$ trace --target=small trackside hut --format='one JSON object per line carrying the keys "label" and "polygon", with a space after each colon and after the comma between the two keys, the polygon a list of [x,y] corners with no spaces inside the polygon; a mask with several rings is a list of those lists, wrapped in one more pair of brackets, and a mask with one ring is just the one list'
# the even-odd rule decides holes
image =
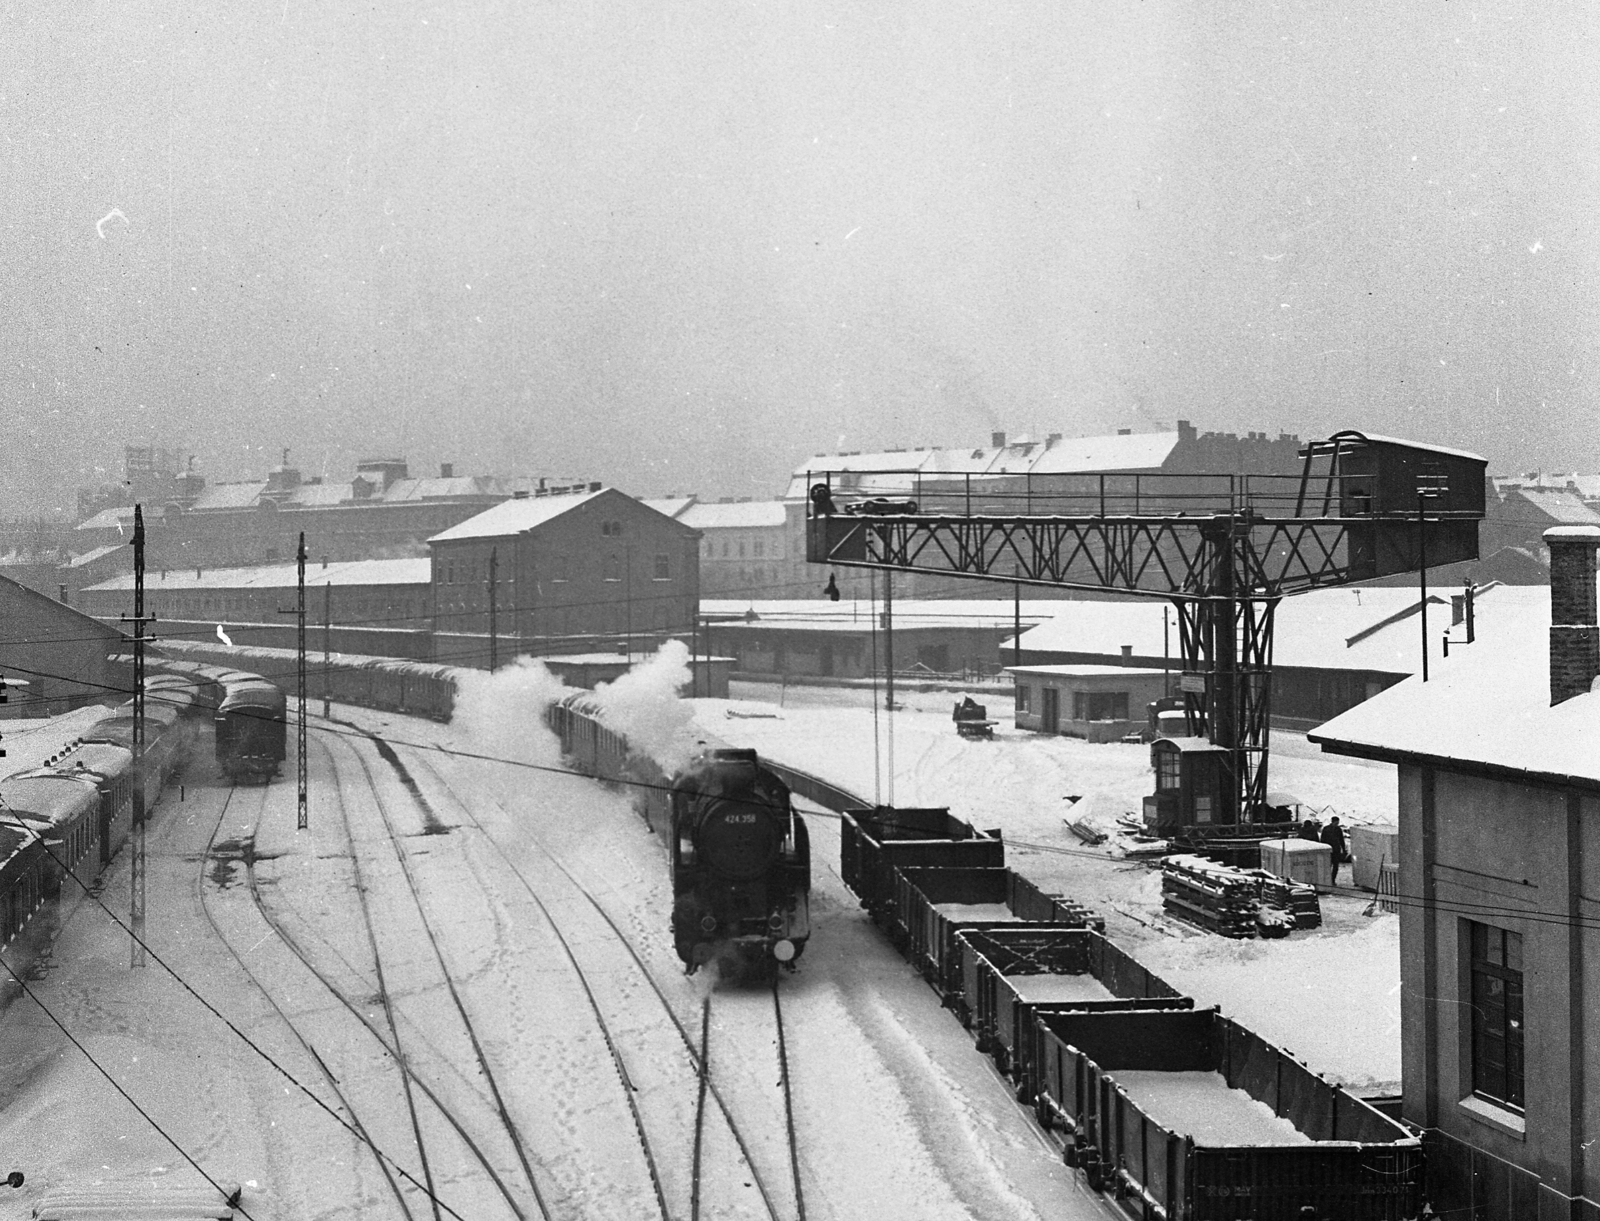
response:
{"label": "small trackside hut", "polygon": [[1187,828],[1213,826],[1220,815],[1228,761],[1228,750],[1199,737],[1158,738],[1150,745],[1151,766],[1154,773],[1156,792],[1144,798],[1143,809],[1145,827],[1150,833],[1160,836],[1172,836]]}

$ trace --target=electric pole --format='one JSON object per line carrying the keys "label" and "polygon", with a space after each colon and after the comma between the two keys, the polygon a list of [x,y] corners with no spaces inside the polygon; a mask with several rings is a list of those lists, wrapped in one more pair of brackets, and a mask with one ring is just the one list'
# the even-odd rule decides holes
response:
{"label": "electric pole", "polygon": [[297,554],[297,639],[298,661],[297,772],[297,830],[305,830],[308,826],[307,717],[306,591],[305,586],[306,558],[305,533],[300,532]]}
{"label": "electric pole", "polygon": [[144,587],[145,565],[145,535],[141,504],[134,506],[133,548],[134,554],[134,614],[121,616],[121,622],[133,624],[133,784],[131,810],[132,824],[130,926],[133,940],[130,949],[130,967],[143,967],[146,963],[144,936],[146,905],[146,799],[144,761],[146,737],[145,720],[145,644],[144,625],[154,619],[145,615]]}
{"label": "electric pole", "polygon": [[324,585],[323,614],[323,715],[325,719],[331,716],[331,582]]}
{"label": "electric pole", "polygon": [[497,548],[492,548],[488,563],[488,578],[487,582],[489,638],[489,672],[494,673],[497,667]]}

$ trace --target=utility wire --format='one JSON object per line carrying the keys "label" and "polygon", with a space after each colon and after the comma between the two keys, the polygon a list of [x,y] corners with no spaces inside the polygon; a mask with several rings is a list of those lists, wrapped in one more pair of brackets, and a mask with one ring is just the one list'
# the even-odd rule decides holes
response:
{"label": "utility wire", "polygon": [[[424,1192],[430,1201],[460,1221],[466,1220],[441,1200],[394,1159],[375,1144],[366,1133],[346,1120],[291,1073],[270,1054],[241,1030],[203,996],[105,903],[78,875],[69,864],[50,849],[41,836],[37,836],[37,829],[17,818],[16,825],[35,834],[41,847],[64,873],[125,933],[131,938],[192,997],[205,1009],[220,1021],[247,1046],[302,1093],[415,1187]],[[73,1042],[75,1046],[82,1047],[61,1022],[46,1010],[51,1018]],[[7,968],[27,992],[27,987],[7,963]],[[15,820],[17,811],[10,811]],[[120,1093],[129,1096],[117,1086]]]}
{"label": "utility wire", "polygon": [[236,1209],[248,1219],[252,1215],[238,1201],[238,1191],[230,1192],[209,1175],[206,1171],[150,1113],[146,1111],[74,1035],[61,1020],[37,995],[11,966],[0,958],[0,963],[22,990],[89,1062],[136,1111],[153,1128],[212,1186],[229,1206]]}

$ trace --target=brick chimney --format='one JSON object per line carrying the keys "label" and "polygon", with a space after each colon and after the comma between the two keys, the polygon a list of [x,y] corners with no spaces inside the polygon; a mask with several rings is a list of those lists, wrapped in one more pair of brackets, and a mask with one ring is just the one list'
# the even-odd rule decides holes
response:
{"label": "brick chimney", "polygon": [[1550,677],[1552,706],[1589,691],[1595,678],[1600,675],[1600,629],[1597,625],[1597,549],[1600,545],[1600,526],[1560,526],[1547,529],[1542,536],[1550,554],[1551,582]]}

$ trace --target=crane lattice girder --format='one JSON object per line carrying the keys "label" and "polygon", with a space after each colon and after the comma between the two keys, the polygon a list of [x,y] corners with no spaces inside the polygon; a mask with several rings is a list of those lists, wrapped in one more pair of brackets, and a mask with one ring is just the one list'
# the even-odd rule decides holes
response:
{"label": "crane lattice girder", "polygon": [[[1216,547],[1222,544],[1232,559],[1234,596],[1273,598],[1415,567],[1416,521],[1341,520],[1324,518],[1267,520],[1225,514],[1203,517],[965,517],[902,514],[891,516],[826,515],[811,518],[808,558],[811,562],[1102,592],[1111,591],[1178,599],[1208,596],[1215,585],[1205,577]],[[1476,547],[1450,546],[1461,522],[1424,520],[1435,564],[1476,556]]]}

